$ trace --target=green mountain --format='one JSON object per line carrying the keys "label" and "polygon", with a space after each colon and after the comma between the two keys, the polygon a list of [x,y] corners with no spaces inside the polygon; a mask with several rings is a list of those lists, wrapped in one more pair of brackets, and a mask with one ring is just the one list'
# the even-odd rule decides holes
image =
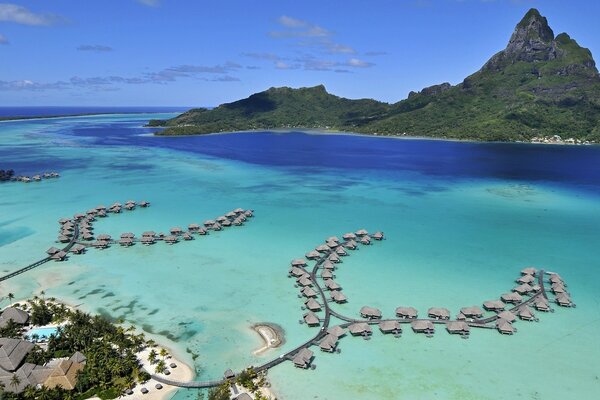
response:
{"label": "green mountain", "polygon": [[506,48],[493,56],[483,67],[456,86],[445,83],[426,88],[417,93],[411,92],[406,99],[392,105],[368,99],[352,100],[338,97],[328,93],[323,85],[310,88],[272,88],[235,102],[221,105],[213,109],[193,109],[169,121],[151,121],[150,126],[167,126],[159,135],[179,135],[242,130],[304,128],[327,129],[384,135],[407,135],[486,140],[528,140],[534,137],[556,135],[600,141],[600,78],[590,51],[582,47],[565,32],[555,36],[546,19],[536,9],[531,9],[517,25]]}

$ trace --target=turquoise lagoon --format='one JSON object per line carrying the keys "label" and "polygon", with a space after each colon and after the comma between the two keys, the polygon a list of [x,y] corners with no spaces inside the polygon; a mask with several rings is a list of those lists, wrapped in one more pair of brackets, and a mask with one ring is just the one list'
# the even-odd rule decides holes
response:
{"label": "turquoise lagoon", "polygon": [[[0,271],[7,272],[41,258],[56,236],[59,218],[103,204],[131,199],[151,201],[152,207],[103,219],[96,224],[96,233],[162,231],[211,218],[237,207],[255,209],[255,217],[241,228],[231,228],[187,243],[108,249],[71,257],[67,262],[48,264],[1,284],[0,291],[24,299],[43,290],[82,309],[121,318],[156,337],[197,369],[197,379],[219,378],[226,368],[238,369],[269,360],[313,336],[315,330],[299,324],[301,302],[287,272],[290,260],[301,256],[328,237],[361,228],[384,231],[388,239],[354,252],[335,273],[350,303],[335,308],[354,316],[362,305],[376,306],[390,317],[398,305],[412,305],[424,313],[429,306],[446,306],[454,313],[462,306],[480,304],[509,290],[522,267],[533,265],[558,272],[565,278],[577,307],[540,315],[540,323],[517,322],[518,333],[510,338],[491,331],[474,331],[466,341],[439,331],[430,339],[406,331],[399,340],[376,332],[370,341],[349,337],[340,340],[341,355],[316,352],[316,371],[297,370],[288,362],[268,372],[274,389],[281,399],[531,399],[594,398],[600,391],[600,350],[596,344],[600,325],[600,149],[596,147],[560,147],[463,143],[295,133],[254,133],[185,138],[155,138],[141,124],[157,115],[131,114],[0,123],[0,168],[12,168],[24,173],[58,169],[61,179],[28,184],[0,184]],[[251,354],[262,342],[249,327],[256,322],[274,322],[285,328],[286,344],[257,357]],[[175,399],[195,399],[196,392],[181,390]]]}

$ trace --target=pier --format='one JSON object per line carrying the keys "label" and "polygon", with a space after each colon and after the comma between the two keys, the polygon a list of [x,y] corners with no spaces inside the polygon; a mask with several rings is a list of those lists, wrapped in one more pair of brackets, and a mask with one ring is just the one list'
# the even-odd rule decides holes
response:
{"label": "pier", "polygon": [[[296,259],[292,261],[288,276],[310,282],[310,286],[295,285],[302,288],[299,297],[308,302],[316,296],[320,305],[320,311],[307,311],[319,318],[309,325],[301,319],[303,324],[319,327],[312,338],[272,360],[252,368],[258,373],[274,367],[284,362],[291,361],[298,367],[308,369],[311,365],[314,353],[310,352],[310,358],[303,358],[310,347],[319,347],[324,352],[335,353],[338,341],[350,327],[352,336],[361,336],[365,339],[370,339],[373,331],[371,326],[376,325],[383,334],[391,334],[398,339],[403,331],[402,325],[410,324],[411,330],[418,334],[423,333],[430,337],[435,333],[435,326],[442,326],[448,333],[468,338],[473,328],[497,330],[502,334],[514,334],[517,330],[511,324],[519,318],[525,321],[538,321],[528,306],[548,305],[547,311],[550,311],[546,280],[556,286],[554,302],[565,307],[574,307],[569,295],[561,289],[566,286],[561,278],[556,273],[530,268],[522,271],[524,278],[516,279],[517,283],[525,282],[536,283],[534,286],[513,288],[512,295],[502,295],[499,299],[503,300],[507,298],[511,302],[496,300],[486,301],[493,315],[484,316],[485,312],[478,307],[463,307],[455,319],[450,318],[448,310],[439,306],[428,309],[428,318],[417,318],[418,311],[411,307],[397,307],[397,318],[382,318],[379,310],[369,307],[363,307],[357,314],[357,318],[336,312],[331,306],[336,301],[327,299],[325,281],[331,279],[318,276],[319,270],[323,271],[336,269],[332,263],[341,261],[339,256],[352,254],[345,249],[356,249],[358,244],[367,246],[384,239],[382,231],[371,235],[365,229],[343,235],[344,241],[340,243],[336,237],[327,238],[326,243],[306,253],[306,259],[316,261],[314,267],[310,270],[305,259]],[[210,388],[227,382],[235,376],[217,380],[186,382],[173,381],[147,371],[158,381],[166,384],[187,388]],[[331,327],[332,317],[342,322]],[[342,293],[338,290],[328,290],[332,293]],[[524,288],[524,295],[516,293]],[[322,317],[318,317],[319,312],[325,313]]]}

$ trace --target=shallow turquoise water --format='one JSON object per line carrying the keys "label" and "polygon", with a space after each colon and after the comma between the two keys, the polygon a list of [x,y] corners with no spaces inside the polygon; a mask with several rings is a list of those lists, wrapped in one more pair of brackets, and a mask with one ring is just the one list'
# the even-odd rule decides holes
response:
{"label": "shallow turquoise water", "polygon": [[[230,158],[144,144],[123,146],[110,124],[145,118],[129,115],[61,119],[0,124],[0,147],[3,164],[40,165],[61,171],[62,178],[38,184],[0,184],[0,271],[9,271],[42,257],[56,235],[58,219],[103,204],[131,199],[152,201],[152,207],[103,219],[96,224],[96,232],[117,236],[123,232],[162,231],[211,218],[237,207],[254,209],[257,215],[243,227],[233,228],[185,243],[92,251],[63,263],[51,263],[2,284],[0,290],[24,299],[44,287],[48,296],[57,296],[92,312],[103,312],[137,325],[167,341],[179,355],[192,362],[188,349],[197,355],[198,380],[219,377],[226,368],[238,369],[270,359],[315,335],[315,330],[299,324],[301,300],[287,275],[289,261],[304,254],[327,237],[362,228],[385,231],[387,240],[353,253],[335,273],[350,303],[335,308],[355,316],[362,305],[372,305],[391,316],[398,305],[413,305],[423,312],[430,306],[448,307],[454,315],[459,308],[492,299],[509,290],[520,269],[531,264],[559,272],[565,279],[578,307],[540,316],[541,323],[517,323],[520,332],[510,338],[491,331],[474,331],[468,341],[440,332],[430,339],[406,332],[400,340],[375,333],[372,341],[349,337],[340,341],[341,355],[316,352],[316,371],[297,370],[288,362],[268,372],[279,398],[294,400],[356,398],[383,399],[535,399],[592,398],[600,391],[600,351],[594,343],[600,328],[600,263],[599,258],[600,204],[594,180],[576,184],[487,176],[439,176],[413,169],[387,170],[366,165],[309,167],[294,165],[241,162],[241,149],[226,141],[223,146]],[[287,341],[283,348],[256,357],[250,353],[262,344],[248,326],[261,321],[275,322],[285,328]],[[72,132],[93,126],[107,143],[98,144],[93,137]],[[453,144],[454,157],[461,161],[460,148],[474,144]],[[181,391],[176,398],[193,398],[194,393]]]}

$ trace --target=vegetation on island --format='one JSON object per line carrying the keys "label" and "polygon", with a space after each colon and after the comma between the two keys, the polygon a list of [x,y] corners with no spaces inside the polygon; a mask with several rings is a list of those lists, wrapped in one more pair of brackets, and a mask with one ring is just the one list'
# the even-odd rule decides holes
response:
{"label": "vegetation on island", "polygon": [[493,56],[481,69],[454,86],[446,83],[426,88],[417,93],[412,91],[407,99],[391,104],[368,99],[350,100],[327,93],[324,86],[295,89],[285,87],[269,89],[238,101],[221,105],[213,109],[193,109],[171,120],[151,120],[149,126],[166,127],[156,135],[186,135],[233,131],[285,129],[314,129],[348,131],[360,133],[395,136],[403,135],[495,141],[529,141],[536,137],[559,135],[592,142],[600,142],[600,76],[590,51],[582,47],[565,32],[555,36],[546,19],[536,9],[531,9],[518,24],[506,48]]}
{"label": "vegetation on island", "polygon": [[[0,398],[13,400],[50,399],[86,399],[96,396],[102,399],[115,399],[139,382],[143,383],[150,379],[150,375],[143,370],[136,353],[151,344],[146,341],[143,334],[135,334],[132,327],[127,329],[114,324],[103,316],[93,316],[57,303],[52,300],[48,301],[36,297],[28,303],[27,308],[30,315],[30,322],[36,326],[51,323],[60,324],[56,335],[51,335],[45,347],[35,346],[28,354],[25,362],[42,365],[53,359],[68,357],[77,352],[81,352],[86,358],[85,366],[77,374],[75,390],[71,391],[65,390],[59,387],[50,389],[43,386],[37,388],[28,386],[22,393],[13,393],[0,389]],[[22,326],[9,323],[1,333],[3,337],[22,338]]]}

